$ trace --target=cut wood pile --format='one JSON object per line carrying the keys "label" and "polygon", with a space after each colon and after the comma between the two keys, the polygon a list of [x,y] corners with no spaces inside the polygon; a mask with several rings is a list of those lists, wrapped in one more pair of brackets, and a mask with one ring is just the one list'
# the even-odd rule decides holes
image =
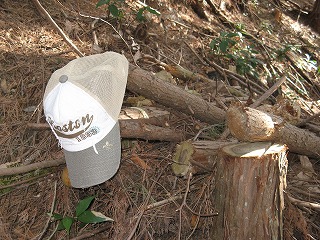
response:
{"label": "cut wood pile", "polygon": [[[267,72],[266,76],[255,77],[248,73],[240,75],[234,67],[237,58],[224,63],[209,49],[201,48],[201,44],[217,31],[203,24],[203,19],[213,21],[221,28],[239,29],[232,16],[227,14],[228,8],[220,7],[213,1],[190,1],[197,20],[186,25],[168,13],[152,27],[146,35],[139,35],[142,23],[130,30],[130,25],[110,24],[110,19],[92,16],[65,9],[57,12],[50,4],[35,0],[25,4],[34,18],[42,20],[66,50],[63,59],[55,58],[55,53],[42,60],[43,65],[50,63],[50,71],[42,68],[40,84],[30,80],[30,85],[37,87],[37,92],[29,90],[35,101],[23,97],[32,108],[22,108],[12,97],[19,91],[24,92],[24,84],[15,83],[8,86],[1,75],[2,102],[3,106],[0,118],[5,133],[1,134],[3,159],[0,163],[0,178],[9,183],[0,185],[4,197],[1,203],[7,207],[0,211],[0,235],[20,237],[28,232],[29,239],[49,237],[55,227],[41,211],[29,211],[26,203],[13,214],[9,211],[15,192],[21,188],[28,196],[28,201],[33,203],[37,190],[29,194],[27,188],[34,185],[36,179],[45,179],[36,186],[49,194],[43,198],[51,209],[41,210],[48,212],[56,206],[56,197],[68,205],[54,209],[70,212],[76,201],[90,194],[98,196],[95,207],[107,212],[116,221],[108,226],[98,225],[86,230],[79,227],[70,234],[78,239],[93,237],[111,239],[288,239],[296,238],[311,239],[320,233],[319,219],[320,205],[319,171],[320,149],[320,102],[315,100],[320,96],[319,74],[313,68],[309,71],[296,63],[302,57],[291,51],[282,51],[283,62],[270,61],[274,41],[261,39],[253,32],[243,30],[241,36],[245,36],[262,51],[260,58],[266,61],[259,73]],[[41,102],[45,84],[52,71],[74,58],[97,53],[105,50],[121,52],[130,60],[127,90],[119,120],[123,147],[122,168],[114,179],[94,188],[78,190],[59,185],[61,168],[65,163],[63,155],[43,117]],[[319,52],[313,51],[311,40],[302,34],[296,41],[305,43],[305,53],[320,61]],[[168,42],[176,34],[167,32],[167,26],[180,34],[187,30],[186,40]],[[7,221],[18,221],[22,227],[15,226],[13,233],[7,223],[1,221],[4,215]],[[41,215],[41,221],[36,224],[37,229],[32,229],[29,223]],[[24,118],[15,117],[3,123],[7,116],[17,116],[19,111],[24,112]],[[6,40],[16,47],[8,29],[6,35]],[[6,70],[6,76],[16,68],[23,66],[23,62]],[[101,48],[101,42],[110,40],[112,46]],[[129,1],[131,8],[138,8],[140,2]],[[179,53],[185,60],[181,62],[176,51],[180,46],[183,50]],[[0,11],[13,13],[9,4]],[[305,81],[292,81],[293,75]],[[146,1],[160,8],[162,4]],[[60,233],[56,239],[68,237]],[[23,132],[21,141],[16,133]],[[165,41],[159,48],[156,42]],[[32,176],[27,179],[18,176]],[[213,20],[211,16],[213,12],[216,16]],[[47,190],[55,182],[53,189]]]}

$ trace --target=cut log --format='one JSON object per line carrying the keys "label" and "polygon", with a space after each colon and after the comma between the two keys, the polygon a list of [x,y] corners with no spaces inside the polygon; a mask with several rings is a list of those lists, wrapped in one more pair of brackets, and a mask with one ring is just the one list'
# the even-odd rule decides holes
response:
{"label": "cut log", "polygon": [[227,124],[231,134],[240,140],[249,142],[266,141],[271,141],[277,143],[286,144],[291,152],[312,157],[320,157],[320,138],[310,131],[299,128],[286,122],[281,117],[265,113],[261,111],[252,108],[240,106],[231,106],[227,112]]}
{"label": "cut log", "polygon": [[214,218],[215,224],[215,228],[212,239],[230,239],[245,240],[250,239],[279,240],[283,239],[283,229],[282,212],[284,207],[283,194],[284,188],[285,190],[287,165],[286,152],[287,148],[283,145],[274,144],[267,142],[258,142],[254,143],[242,143],[234,144],[224,147],[219,153],[216,169],[217,173],[216,180],[215,207],[218,212],[218,216]]}
{"label": "cut log", "polygon": [[129,121],[125,120],[123,121],[119,121],[120,127],[120,133],[121,137],[126,138],[132,138],[148,140],[166,141],[179,142],[185,139],[185,134],[182,132],[175,131],[169,128],[167,128],[156,126],[150,124],[146,124],[137,120]]}
{"label": "cut log", "polygon": [[[178,131],[173,130],[169,128],[161,127],[166,125],[169,118],[169,112],[165,111],[155,108],[150,107],[146,107],[140,108],[134,107],[132,108],[126,108],[122,109],[119,117],[120,133],[122,138],[131,138],[138,139],[151,140],[168,141],[179,142],[186,139],[185,133]],[[50,128],[49,123],[28,123],[27,126],[28,129],[39,130],[49,130]]]}
{"label": "cut log", "polygon": [[139,119],[139,123],[140,122],[157,126],[162,126],[162,127],[166,126],[169,120],[170,114],[169,112],[158,108],[152,107],[130,107],[128,108],[123,108],[120,113],[119,118],[120,121],[125,120],[135,120]]}
{"label": "cut log", "polygon": [[198,119],[208,123],[215,124],[224,122],[225,118],[225,111],[219,108],[212,103],[208,102],[201,98],[184,90],[179,87],[164,81],[158,78],[151,73],[140,68],[132,65],[130,65],[128,79],[127,88],[132,92],[137,93],[146,97],[154,100],[163,105],[193,116]]}
{"label": "cut log", "polygon": [[193,142],[189,141],[185,141],[177,145],[175,151],[173,158],[173,163],[171,166],[173,171],[176,176],[183,177],[187,176],[190,171],[193,174],[199,174],[208,172],[213,171],[216,161],[218,150],[223,147],[230,144],[236,141],[195,141]]}

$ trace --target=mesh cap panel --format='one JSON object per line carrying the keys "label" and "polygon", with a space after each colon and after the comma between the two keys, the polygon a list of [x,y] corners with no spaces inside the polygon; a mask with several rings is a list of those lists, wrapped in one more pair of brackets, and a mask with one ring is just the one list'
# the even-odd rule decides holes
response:
{"label": "mesh cap panel", "polygon": [[100,103],[114,120],[117,120],[120,112],[126,85],[128,72],[128,62],[126,58],[118,53],[110,52],[105,52],[107,53],[93,55],[82,58],[75,59],[62,68],[53,73],[45,91],[44,100],[48,94],[59,82],[60,75],[67,75],[69,81],[81,88],[88,93]]}

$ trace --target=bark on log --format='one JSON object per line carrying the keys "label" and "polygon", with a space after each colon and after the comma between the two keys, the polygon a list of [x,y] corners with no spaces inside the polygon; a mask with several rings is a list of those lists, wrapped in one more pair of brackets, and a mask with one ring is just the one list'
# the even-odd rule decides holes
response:
{"label": "bark on log", "polygon": [[[187,138],[183,132],[175,131],[169,128],[161,127],[166,125],[166,123],[169,118],[169,112],[161,110],[156,108],[148,107],[139,108],[133,107],[135,108],[126,108],[122,109],[119,118],[120,130],[120,134],[122,138],[129,138],[149,140],[170,141],[179,142]],[[41,130],[49,130],[50,128],[49,124],[45,123],[28,123],[27,126],[28,129]]]}
{"label": "bark on log", "polygon": [[187,92],[177,86],[166,82],[156,77],[151,73],[135,66],[130,65],[128,79],[127,88],[131,91],[142,95],[146,97],[154,100],[163,105],[177,110],[187,114],[192,115],[196,118],[205,122],[213,124],[220,123],[224,122],[225,118],[225,111],[219,108],[212,103],[208,102],[197,96],[193,94]]}
{"label": "bark on log", "polygon": [[173,171],[176,176],[183,176],[183,177],[187,176],[190,171],[193,174],[199,174],[208,172],[213,171],[216,161],[218,150],[225,146],[236,142],[231,140],[229,141],[193,141],[195,142],[187,141],[183,142],[177,145],[175,151],[173,158],[173,163],[171,166]]}
{"label": "bark on log", "polygon": [[120,133],[121,137],[126,138],[135,138],[140,139],[149,140],[168,141],[179,142],[185,139],[185,134],[182,132],[178,132],[168,128],[160,127],[148,124],[145,124],[136,120],[126,120],[122,121],[119,121],[120,127]]}
{"label": "bark on log", "polygon": [[289,151],[312,157],[320,157],[320,138],[313,133],[290,124],[286,122],[280,117],[262,112],[252,108],[240,106],[231,106],[227,112],[227,124],[231,134],[240,140],[252,142],[263,141],[270,141],[288,145]]}
{"label": "bark on log", "polygon": [[244,143],[234,144],[224,147],[219,154],[216,169],[217,173],[216,182],[215,205],[219,215],[213,219],[216,225],[212,239],[230,239],[245,240],[250,239],[279,240],[283,239],[282,211],[284,207],[283,192],[285,188],[287,165],[286,152],[287,148],[282,145],[273,145],[269,142],[259,142],[255,143]]}

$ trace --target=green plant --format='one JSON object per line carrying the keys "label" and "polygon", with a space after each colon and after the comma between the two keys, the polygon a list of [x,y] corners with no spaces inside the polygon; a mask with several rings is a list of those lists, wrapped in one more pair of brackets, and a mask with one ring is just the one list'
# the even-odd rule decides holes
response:
{"label": "green plant", "polygon": [[[97,4],[96,5],[97,8],[104,5],[107,5],[107,7],[112,16],[113,16],[116,18],[122,18],[124,15],[123,11],[121,9],[121,4],[125,3],[125,0],[112,0],[114,1],[108,0],[99,0]],[[143,21],[145,20],[144,13],[146,11],[153,14],[158,15],[160,15],[160,12],[154,9],[147,5],[144,5],[144,6],[140,8],[136,14],[136,17],[138,21]]]}
{"label": "green plant", "polygon": [[47,214],[55,220],[60,221],[58,225],[57,231],[58,230],[66,230],[69,235],[70,231],[70,230],[73,223],[77,221],[81,222],[82,224],[83,225],[91,223],[97,223],[109,221],[113,221],[114,220],[108,217],[99,212],[93,211],[88,210],[88,209],[95,197],[96,196],[91,196],[81,200],[80,200],[76,207],[75,217],[66,216],[56,213],[49,213]]}
{"label": "green plant", "polygon": [[264,64],[255,57],[258,52],[255,50],[253,45],[245,45],[243,35],[239,32],[221,32],[219,37],[212,40],[209,46],[213,51],[215,53],[219,56],[225,57],[235,64],[237,72],[242,75],[248,74],[256,78],[260,77],[257,71],[258,64]]}
{"label": "green plant", "polygon": [[137,20],[143,22],[141,21],[145,21],[144,12],[146,11],[153,14],[158,15],[160,15],[160,11],[159,13],[158,11],[154,9],[149,6],[145,6],[141,8],[140,8],[137,13],[136,16]]}
{"label": "green plant", "polygon": [[121,9],[121,4],[125,2],[125,0],[112,0],[114,1],[108,0],[99,0],[97,4],[96,3],[96,8],[101,7],[99,6],[107,5],[107,7],[112,16],[116,18],[122,18],[123,16],[124,15],[122,10]]}

